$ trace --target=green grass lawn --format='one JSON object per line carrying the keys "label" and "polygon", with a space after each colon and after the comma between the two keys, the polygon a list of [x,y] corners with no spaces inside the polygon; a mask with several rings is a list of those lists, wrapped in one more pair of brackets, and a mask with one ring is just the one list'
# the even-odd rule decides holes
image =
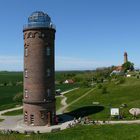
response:
{"label": "green grass lawn", "polygon": [[0,123],[1,122],[5,119],[0,119]]}
{"label": "green grass lawn", "polygon": [[[120,108],[120,113],[122,113],[124,115],[125,119],[132,119],[132,115],[129,114],[128,110],[131,108],[137,107],[140,108],[140,80],[138,79],[131,78],[127,78],[125,83],[120,85],[116,85],[112,83],[107,85],[106,84],[108,93],[104,94],[102,94],[101,89],[96,89],[85,97],[69,107],[68,109],[69,111],[73,111],[78,109],[81,108],[81,109],[85,107],[85,112],[88,108],[88,106],[93,106],[93,111],[94,110],[96,109],[97,110],[89,115],[89,116],[94,119],[103,119],[107,120],[110,116],[110,107],[118,107],[118,109],[121,105],[122,104],[127,104],[128,107],[121,109]],[[93,105],[93,101],[94,102],[98,102],[101,104],[98,106]],[[100,108],[99,111],[98,112],[98,108]],[[101,109],[101,107],[102,107],[104,108]]]}
{"label": "green grass lawn", "polygon": [[69,104],[71,102],[75,100],[79,97],[81,96],[89,90],[91,88],[80,88],[78,89],[77,89],[73,91],[69,92],[66,94],[65,95],[67,98],[66,102]]}
{"label": "green grass lawn", "polygon": [[79,84],[73,83],[75,84],[62,84],[56,85],[56,90],[59,89],[61,89],[62,92],[65,91],[78,87],[79,87]]}
{"label": "green grass lawn", "polygon": [[23,114],[23,109],[18,109],[20,110],[9,111],[1,115],[10,116],[14,116]]}
{"label": "green grass lawn", "polygon": [[58,96],[57,98],[56,96],[56,110],[60,109],[62,107],[61,103],[62,97]]}
{"label": "green grass lawn", "polygon": [[21,72],[0,72],[0,83],[8,82],[12,81],[11,82],[23,81],[23,73]]}
{"label": "green grass lawn", "polygon": [[21,85],[15,85],[17,81],[18,82],[23,81],[23,77],[22,72],[0,72],[0,84],[12,82],[10,83],[14,84],[11,86],[0,86],[0,110],[2,110],[14,107],[19,103],[13,102],[13,97],[18,93],[23,91],[23,86]]}
{"label": "green grass lawn", "polygon": [[99,126],[101,125],[82,126],[78,126],[74,128],[67,129],[59,132],[54,133],[50,133],[35,135],[27,136],[20,134],[14,135],[16,134],[6,135],[0,135],[0,139],[7,140],[44,140],[86,140],[84,139],[91,140],[140,140],[140,129],[139,125],[135,124],[128,125],[126,124],[119,124],[115,125],[105,125]]}

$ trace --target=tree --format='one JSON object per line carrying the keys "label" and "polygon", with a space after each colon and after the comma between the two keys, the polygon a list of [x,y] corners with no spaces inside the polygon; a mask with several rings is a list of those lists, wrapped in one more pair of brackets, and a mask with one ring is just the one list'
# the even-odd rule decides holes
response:
{"label": "tree", "polygon": [[129,62],[124,63],[122,66],[125,72],[128,70],[133,71],[134,69],[134,64],[132,62],[128,61]]}
{"label": "tree", "polygon": [[102,89],[101,93],[104,94],[108,93],[107,92],[107,87],[104,86]]}
{"label": "tree", "polygon": [[13,97],[13,101],[18,102],[22,102],[23,97],[23,93],[18,93]]}

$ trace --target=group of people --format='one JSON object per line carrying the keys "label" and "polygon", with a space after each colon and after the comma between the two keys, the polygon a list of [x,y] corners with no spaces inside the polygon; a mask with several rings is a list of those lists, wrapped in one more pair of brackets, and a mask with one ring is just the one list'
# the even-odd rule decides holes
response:
{"label": "group of people", "polygon": [[[97,121],[92,120],[88,117],[84,117],[84,118],[79,117],[78,119],[74,118],[72,122],[68,124],[68,127],[66,128],[70,128],[75,126],[79,124],[83,125],[85,124],[89,125],[88,124],[90,125],[91,124],[100,124],[100,123],[97,119]],[[102,122],[105,123],[105,121]]]}

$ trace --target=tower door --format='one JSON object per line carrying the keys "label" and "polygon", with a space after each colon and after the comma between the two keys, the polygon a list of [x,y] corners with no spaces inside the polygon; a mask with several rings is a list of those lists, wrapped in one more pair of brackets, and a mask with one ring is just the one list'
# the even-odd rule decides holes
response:
{"label": "tower door", "polygon": [[48,112],[47,115],[47,120],[49,127],[51,125],[52,121],[52,119],[51,112]]}

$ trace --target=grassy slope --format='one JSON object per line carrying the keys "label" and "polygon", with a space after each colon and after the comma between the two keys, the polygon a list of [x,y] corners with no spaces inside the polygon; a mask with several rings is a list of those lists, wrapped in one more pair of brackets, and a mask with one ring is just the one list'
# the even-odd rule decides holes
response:
{"label": "grassy slope", "polygon": [[127,103],[128,107],[124,109],[121,109],[121,111],[126,117],[126,119],[128,119],[132,118],[130,114],[128,112],[129,109],[135,107],[140,107],[140,80],[136,79],[127,79],[125,83],[121,85],[109,84],[108,87],[108,93],[104,94],[102,94],[100,89],[97,89],[93,91],[93,92],[89,94],[84,98],[82,99],[78,102],[69,107],[70,112],[71,111],[84,106],[91,106],[93,102],[99,102],[101,106],[104,106],[104,110],[101,110],[103,111],[91,115],[92,118],[95,119],[108,119],[109,117],[110,111],[110,107],[120,107],[120,105],[125,103],[126,105]]}
{"label": "grassy slope", "polygon": [[56,97],[56,110],[57,110],[61,107],[62,107],[61,103],[62,97],[58,96],[60,97]]}
{"label": "grassy slope", "polygon": [[65,102],[69,103],[73,101],[84,94],[85,93],[90,89],[88,88],[79,88],[79,89],[69,92],[66,94],[64,95],[67,97],[67,101]]}
{"label": "grassy slope", "polygon": [[0,135],[0,139],[9,140],[23,140],[27,139],[32,140],[86,140],[84,139],[91,140],[128,140],[139,140],[140,138],[140,132],[139,134],[140,129],[139,125],[134,124],[132,125],[109,125],[95,126],[97,125],[89,126],[80,126],[73,128],[61,131],[62,132],[51,133],[41,134],[37,135],[29,136],[28,137],[23,135]]}
{"label": "grassy slope", "polygon": [[59,84],[61,85],[56,85],[56,89],[61,89],[62,92],[65,91],[75,88],[79,86],[78,84]]}

